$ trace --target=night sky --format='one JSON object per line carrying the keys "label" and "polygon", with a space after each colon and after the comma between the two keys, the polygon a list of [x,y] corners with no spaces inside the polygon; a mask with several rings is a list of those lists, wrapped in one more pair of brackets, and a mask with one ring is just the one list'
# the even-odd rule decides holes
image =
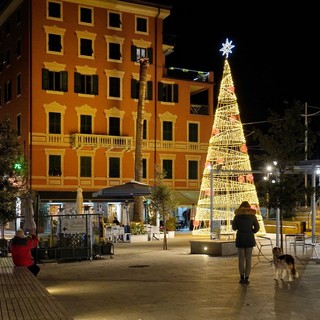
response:
{"label": "night sky", "polygon": [[[277,1],[258,1],[259,5],[243,4],[244,1],[207,1],[199,0],[194,2],[173,0],[164,0],[160,3],[172,6],[171,16],[164,20],[164,33],[176,35],[175,42],[175,51],[167,59],[167,65],[204,71],[214,71],[216,88],[216,100],[221,80],[225,56],[219,51],[227,37],[235,46],[228,58],[232,73],[241,116],[243,122],[261,121],[266,120],[269,108],[276,111],[284,108],[284,101],[298,100],[311,106],[320,107],[319,78],[319,55],[316,50],[319,40],[319,26],[315,2],[308,0],[295,5],[290,1],[280,1],[288,3],[279,5]],[[310,108],[309,113],[314,113],[315,109]]]}

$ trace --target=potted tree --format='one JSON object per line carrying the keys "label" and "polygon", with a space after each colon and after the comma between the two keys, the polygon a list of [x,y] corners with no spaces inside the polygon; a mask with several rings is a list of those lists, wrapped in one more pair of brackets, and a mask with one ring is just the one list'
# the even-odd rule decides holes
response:
{"label": "potted tree", "polygon": [[156,178],[156,183],[152,190],[151,197],[150,210],[153,212],[154,216],[158,216],[163,222],[163,230],[164,234],[163,239],[163,249],[167,251],[167,233],[168,229],[174,229],[169,231],[174,231],[176,225],[175,222],[176,220],[174,214],[175,209],[177,203],[172,190],[164,184],[163,180],[165,176],[165,172],[158,172]]}

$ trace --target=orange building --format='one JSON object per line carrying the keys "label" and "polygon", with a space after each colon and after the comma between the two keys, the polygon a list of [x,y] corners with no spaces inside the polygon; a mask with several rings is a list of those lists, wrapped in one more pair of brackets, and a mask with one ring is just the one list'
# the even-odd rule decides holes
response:
{"label": "orange building", "polygon": [[75,200],[78,186],[84,190],[84,201],[95,201],[91,194],[101,189],[134,180],[135,133],[137,113],[139,74],[140,70],[139,57],[149,57],[146,97],[143,115],[144,122],[143,135],[143,182],[153,185],[156,167],[166,171],[165,183],[175,190],[180,206],[190,206],[197,201],[214,115],[214,96],[213,73],[182,70],[166,67],[166,57],[174,49],[174,45],[166,43],[163,33],[163,20],[170,15],[170,7],[138,1],[92,0],[12,0],[0,6],[0,120],[9,116],[16,127],[29,168],[29,188],[37,193],[41,201],[61,202]]}

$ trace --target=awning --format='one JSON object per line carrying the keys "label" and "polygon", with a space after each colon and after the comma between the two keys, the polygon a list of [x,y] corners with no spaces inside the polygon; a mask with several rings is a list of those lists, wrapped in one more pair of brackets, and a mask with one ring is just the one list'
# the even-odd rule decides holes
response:
{"label": "awning", "polygon": [[183,207],[190,207],[193,205],[197,205],[198,200],[199,196],[199,191],[180,190],[175,190],[174,193],[175,198],[177,202],[178,206]]}
{"label": "awning", "polygon": [[105,199],[109,200],[111,198],[121,198],[129,200],[133,198],[135,196],[147,196],[151,194],[152,187],[151,187],[147,184],[142,183],[132,180],[132,181],[119,185],[107,188],[104,188],[99,191],[92,194],[93,197],[99,199]]}

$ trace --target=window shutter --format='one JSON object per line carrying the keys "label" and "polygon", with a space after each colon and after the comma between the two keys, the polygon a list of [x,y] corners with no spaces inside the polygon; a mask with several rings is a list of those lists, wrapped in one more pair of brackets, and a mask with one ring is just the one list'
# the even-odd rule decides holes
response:
{"label": "window shutter", "polygon": [[178,85],[176,84],[174,84],[174,102],[176,102],[177,104],[178,100]]}
{"label": "window shutter", "polygon": [[163,101],[163,84],[160,82],[158,82],[158,101]]}
{"label": "window shutter", "polygon": [[81,74],[77,72],[75,72],[74,75],[74,92],[77,93],[81,93]]}
{"label": "window shutter", "polygon": [[131,79],[131,98],[134,99],[138,99],[138,84],[139,82],[137,80],[133,79]]}
{"label": "window shutter", "polygon": [[42,89],[44,90],[48,90],[49,88],[49,70],[44,68],[42,70]]}
{"label": "window shutter", "polygon": [[98,95],[98,75],[93,75],[93,93],[94,95]]}
{"label": "window shutter", "polygon": [[132,45],[131,48],[131,61],[137,62],[137,59],[136,46]]}
{"label": "window shutter", "polygon": [[146,99],[148,100],[152,100],[153,96],[152,87],[152,81],[148,81],[147,84],[147,95]]}
{"label": "window shutter", "polygon": [[150,48],[147,48],[147,56],[149,59],[149,64],[152,64],[153,62],[153,50],[150,46]]}
{"label": "window shutter", "polygon": [[67,92],[68,90],[68,73],[67,71],[63,71],[61,72],[62,84],[62,91]]}

